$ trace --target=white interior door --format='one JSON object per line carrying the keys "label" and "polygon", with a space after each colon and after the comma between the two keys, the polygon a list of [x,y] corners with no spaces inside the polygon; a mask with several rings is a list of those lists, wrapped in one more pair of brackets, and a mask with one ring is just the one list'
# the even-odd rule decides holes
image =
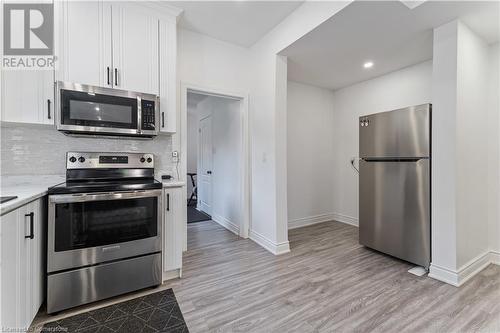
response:
{"label": "white interior door", "polygon": [[197,181],[198,189],[198,209],[199,209],[210,215],[212,214],[212,167],[213,163],[212,138],[212,121],[211,116],[207,116],[199,121],[199,129],[198,170],[198,177]]}

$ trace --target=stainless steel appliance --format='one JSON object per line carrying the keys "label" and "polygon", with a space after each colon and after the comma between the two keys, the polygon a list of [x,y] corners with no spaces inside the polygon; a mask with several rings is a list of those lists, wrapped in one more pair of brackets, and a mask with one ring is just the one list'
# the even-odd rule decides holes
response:
{"label": "stainless steel appliance", "polygon": [[417,106],[359,117],[359,150],[360,154],[359,203],[359,238],[360,244],[427,268],[429,267],[431,257],[430,238],[430,225],[431,139],[431,104]]}
{"label": "stainless steel appliance", "polygon": [[[127,91],[111,88],[99,87],[58,81],[56,85],[56,125],[58,130],[71,134],[89,134],[143,137],[152,137],[157,135],[159,131],[159,97],[155,95]],[[164,117],[160,120],[164,123]]]}
{"label": "stainless steel appliance", "polygon": [[161,192],[162,184],[154,179],[154,158],[153,154],[133,153],[108,153],[68,152],[66,158],[66,182],[48,189],[47,282],[47,312],[51,313],[116,295],[161,284]]}

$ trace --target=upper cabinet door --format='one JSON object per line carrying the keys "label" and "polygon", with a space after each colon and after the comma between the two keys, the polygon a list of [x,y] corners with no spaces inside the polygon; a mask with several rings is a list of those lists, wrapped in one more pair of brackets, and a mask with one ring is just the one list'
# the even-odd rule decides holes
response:
{"label": "upper cabinet door", "polygon": [[54,124],[54,70],[6,70],[2,72],[1,117],[1,121],[41,124]]}
{"label": "upper cabinet door", "polygon": [[158,36],[159,20],[152,15],[131,4],[118,5],[113,4],[112,9],[112,19],[113,25],[112,29],[113,59],[113,83],[115,88],[155,94],[159,95],[159,71],[158,48],[159,40]]}
{"label": "upper cabinet door", "polygon": [[58,34],[58,42],[56,46],[56,53],[58,57],[56,72],[56,78],[62,81],[107,87],[112,87],[111,26],[111,4],[100,1],[63,1],[58,3],[56,25],[56,30]]}

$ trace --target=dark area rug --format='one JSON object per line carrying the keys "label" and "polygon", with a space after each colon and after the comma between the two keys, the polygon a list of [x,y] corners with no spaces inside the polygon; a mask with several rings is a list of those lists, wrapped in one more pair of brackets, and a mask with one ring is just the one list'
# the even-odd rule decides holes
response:
{"label": "dark area rug", "polygon": [[99,333],[116,332],[123,333],[158,332],[187,333],[188,329],[183,317],[172,289],[166,290],[144,296],[80,314],[45,324],[40,332],[60,332]]}
{"label": "dark area rug", "polygon": [[203,212],[199,211],[193,206],[188,206],[187,209],[187,223],[191,223],[203,221],[211,220],[211,216]]}

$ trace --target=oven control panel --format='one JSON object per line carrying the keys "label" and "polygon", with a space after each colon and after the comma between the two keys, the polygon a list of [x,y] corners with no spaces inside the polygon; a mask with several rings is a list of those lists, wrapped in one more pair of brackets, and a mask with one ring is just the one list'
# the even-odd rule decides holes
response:
{"label": "oven control panel", "polygon": [[122,153],[114,152],[110,153],[88,152],[68,152],[66,160],[66,169],[75,169],[120,168],[154,168],[154,155],[150,153]]}

